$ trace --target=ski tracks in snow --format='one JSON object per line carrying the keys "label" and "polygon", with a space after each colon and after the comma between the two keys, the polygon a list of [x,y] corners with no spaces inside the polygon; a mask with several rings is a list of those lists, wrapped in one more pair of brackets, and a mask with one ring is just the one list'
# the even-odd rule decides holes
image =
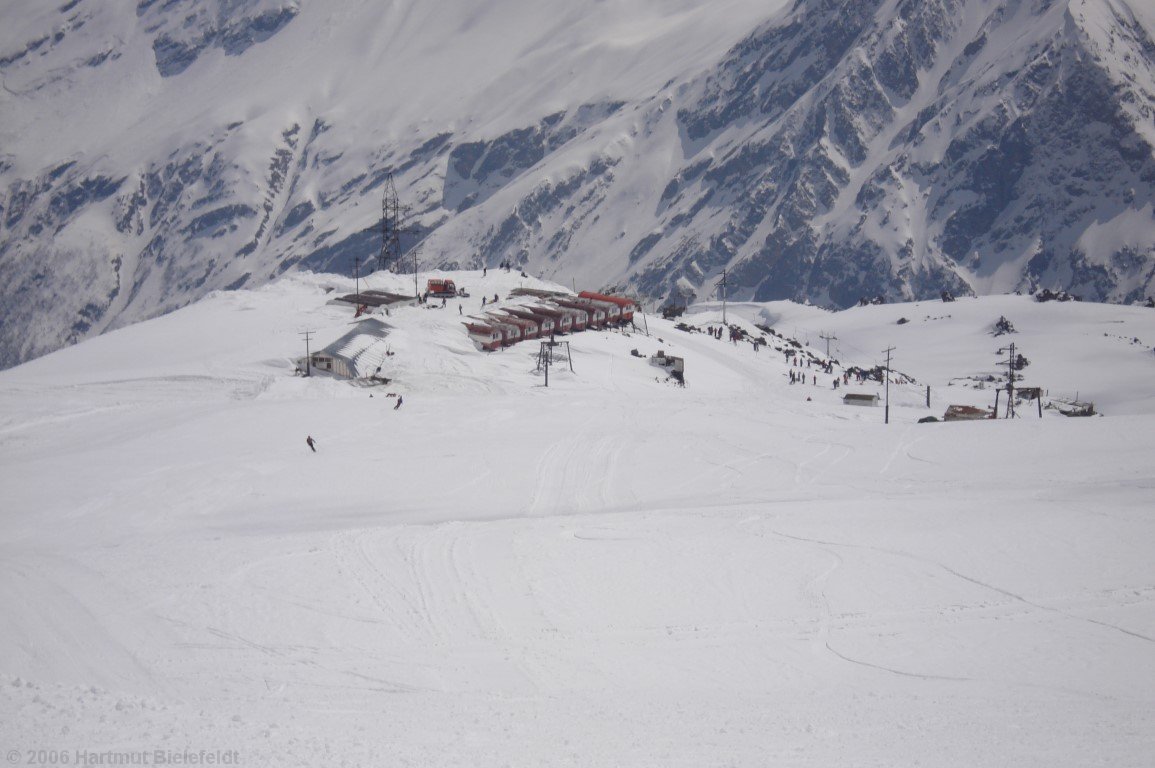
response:
{"label": "ski tracks in snow", "polygon": [[[826,592],[828,582],[833,574],[845,562],[836,549],[868,551],[909,561],[947,573],[952,577],[1004,597],[1002,615],[1007,618],[1029,618],[1041,612],[1055,614],[1074,621],[1084,622],[1118,632],[1126,636],[1149,643],[1155,642],[1151,637],[1108,622],[1072,613],[1059,607],[1044,605],[1011,591],[960,572],[938,561],[915,554],[871,545],[830,541],[793,535],[772,529],[771,534],[781,539],[809,544],[825,555],[835,559],[831,567],[809,582],[804,591],[810,599],[818,605],[822,614],[821,643],[830,653],[847,662],[888,672],[902,676],[922,679],[961,682],[974,682],[975,678],[962,676],[914,672],[851,657],[832,646],[830,636],[834,621]],[[982,602],[974,605],[930,608],[944,615],[961,611],[986,613],[999,608],[998,604]],[[1007,613],[1005,607],[1015,603],[1026,607],[1026,611]],[[1058,689],[1069,692],[1086,693],[1081,691]],[[845,624],[843,628],[850,629],[853,624]],[[901,617],[895,614],[888,622]]]}
{"label": "ski tracks in snow", "polygon": [[609,434],[586,431],[561,437],[546,450],[537,463],[535,488],[526,511],[532,516],[600,512],[616,504],[621,500],[615,492],[618,483],[623,451],[629,438],[621,434]]}
{"label": "ski tracks in snow", "polygon": [[827,593],[827,586],[833,574],[843,566],[845,560],[834,550],[835,544],[795,536],[771,529],[770,533],[781,540],[806,544],[815,548],[831,560],[830,566],[805,584],[803,591],[808,600],[816,606],[820,612],[819,628],[812,642],[813,647],[824,651],[844,662],[901,676],[925,680],[967,682],[970,678],[908,671],[851,657],[832,646],[832,635],[835,624],[835,620]]}

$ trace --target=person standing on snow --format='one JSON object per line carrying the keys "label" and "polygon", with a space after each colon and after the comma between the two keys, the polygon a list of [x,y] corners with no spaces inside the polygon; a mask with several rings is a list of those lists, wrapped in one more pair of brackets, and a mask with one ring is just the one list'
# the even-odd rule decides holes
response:
{"label": "person standing on snow", "polygon": [[307,436],[306,442],[311,451],[315,453],[316,452],[314,439],[310,436]]}
{"label": "person standing on snow", "polygon": [[399,395],[394,410],[396,410],[400,408],[402,404],[403,400],[403,396]]}

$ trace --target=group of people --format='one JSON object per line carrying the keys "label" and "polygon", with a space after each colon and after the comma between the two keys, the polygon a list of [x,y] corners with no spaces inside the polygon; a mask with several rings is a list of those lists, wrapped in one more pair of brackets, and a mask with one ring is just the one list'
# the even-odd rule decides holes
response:
{"label": "group of people", "polygon": [[[796,373],[792,368],[789,374],[789,380],[791,385],[797,383],[806,384],[806,374],[800,371]],[[817,374],[812,374],[812,385],[817,385]]]}
{"label": "group of people", "polygon": [[[507,273],[511,271],[512,265],[507,261],[502,261],[498,268],[504,269]],[[483,277],[487,277],[488,268],[487,266],[483,266]],[[528,277],[523,268],[520,272],[520,276],[524,278],[524,277]]]}

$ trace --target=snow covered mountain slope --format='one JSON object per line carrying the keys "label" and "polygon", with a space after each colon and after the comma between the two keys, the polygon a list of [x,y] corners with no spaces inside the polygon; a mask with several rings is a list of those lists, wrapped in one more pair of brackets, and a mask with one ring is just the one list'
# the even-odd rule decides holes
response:
{"label": "snow covered mountain slope", "polygon": [[1151,10],[1129,0],[908,0],[761,2],[500,0],[301,3],[297,0],[78,0],[57,5],[9,0],[0,34],[0,263],[9,279],[0,288],[0,365],[11,365],[68,343],[185,305],[212,290],[259,284],[301,267],[351,272],[354,261],[379,255],[382,186],[392,173],[414,224],[406,248],[422,238],[425,265],[476,266],[508,260],[560,282],[623,286],[651,299],[707,295],[724,267],[735,295],[763,300],[788,297],[844,307],[866,294],[902,298],[1035,287],[1066,288],[1094,299],[1126,302],[1152,293],[1155,198],[1155,62]]}
{"label": "snow covered mountain slope", "polygon": [[[353,287],[348,277],[293,275],[258,290],[222,291],[178,312],[109,333],[0,374],[0,744],[24,757],[38,749],[88,755],[237,750],[239,765],[762,765],[1141,766],[1154,751],[1155,593],[1151,567],[1155,312],[1091,303],[1040,304],[1018,296],[865,307],[833,313],[784,301],[726,307],[728,320],[769,344],[731,343],[651,316],[639,321],[646,333],[588,332],[571,336],[573,368],[555,366],[547,389],[534,369],[535,344],[484,354],[469,344],[459,321],[490,295],[541,282],[496,270],[451,275],[474,295],[444,308],[402,308],[372,319],[388,325],[387,387],[291,374],[307,328],[323,346],[352,329],[350,310],[326,302]],[[1052,412],[984,423],[916,424],[952,403],[991,404],[994,393],[963,385],[989,372],[1008,338],[1030,358],[1024,383],[1084,393],[1106,416],[1067,419]],[[896,368],[918,381],[890,384],[891,424],[882,424],[883,409],[845,406],[830,381],[848,365],[871,369],[892,345]],[[683,355],[688,386],[675,387],[633,351]],[[722,307],[692,306],[680,323],[717,327]],[[407,278],[380,273],[367,280],[373,288],[404,290]],[[811,364],[792,367],[780,350],[794,340]],[[991,336],[1001,314],[1018,333]],[[840,361],[828,375],[823,335]],[[850,392],[882,392],[880,383],[853,383]]]}

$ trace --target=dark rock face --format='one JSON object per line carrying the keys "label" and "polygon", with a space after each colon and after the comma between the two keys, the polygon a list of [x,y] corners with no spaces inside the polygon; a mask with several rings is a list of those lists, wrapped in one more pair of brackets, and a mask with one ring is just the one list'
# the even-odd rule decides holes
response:
{"label": "dark rock face", "polygon": [[606,119],[622,107],[621,101],[583,106],[572,115],[561,112],[544,117],[537,126],[512,131],[489,141],[476,141],[459,144],[451,150],[446,173],[442,206],[450,211],[461,212],[483,202],[518,176],[541,162],[545,157],[581,134],[591,125]]}
{"label": "dark rock face", "polygon": [[[1061,5],[1013,1],[986,8],[965,0],[905,0],[897,4],[816,0],[796,3],[790,13],[758,30],[685,90],[675,116],[687,163],[671,170],[651,230],[624,247],[630,285],[643,294],[676,297],[688,282],[707,286],[725,266],[742,294],[761,300],[788,298],[848,307],[861,295],[883,295],[893,300],[1052,286],[1069,286],[1099,300],[1128,301],[1144,297],[1155,273],[1155,236],[1130,234],[1128,242],[1107,245],[1092,235],[1120,216],[1134,221],[1155,198],[1152,119],[1155,114],[1155,45],[1139,23],[1117,7],[1106,33]],[[524,249],[531,259],[553,240],[544,238]],[[1139,78],[1125,70],[1138,64]]]}
{"label": "dark rock face", "polygon": [[231,0],[214,4],[198,0],[138,0],[137,15],[145,25],[145,30],[155,35],[152,44],[157,71],[164,77],[176,76],[186,70],[207,50],[218,48],[231,56],[241,55],[250,47],[269,39],[293,20],[300,11],[295,3],[282,0],[271,2],[264,0]]}
{"label": "dark rock face", "polygon": [[[796,0],[785,12],[754,30],[709,69],[633,104],[610,101],[525,117],[523,125],[496,136],[414,132],[394,145],[373,149],[356,129],[308,116],[253,133],[236,121],[118,169],[81,155],[56,158],[33,173],[0,149],[0,308],[0,366],[7,366],[118,325],[181,307],[212,290],[257,285],[297,267],[346,273],[380,255],[381,194],[393,176],[408,210],[404,249],[425,240],[421,264],[467,267],[509,261],[535,273],[587,274],[585,279],[679,306],[710,293],[725,268],[733,298],[806,300],[824,306],[850,307],[865,296],[890,301],[1018,290],[1071,292],[1091,300],[1143,301],[1155,287],[1155,41],[1122,0],[1091,6],[1033,0]],[[137,20],[163,77],[176,78],[210,50],[236,57],[277,35],[298,17],[298,0],[137,0]],[[89,3],[65,2],[51,31],[0,52],[0,73],[15,72],[66,48],[88,19]],[[116,45],[73,57],[73,67],[105,67],[122,56]]]}

